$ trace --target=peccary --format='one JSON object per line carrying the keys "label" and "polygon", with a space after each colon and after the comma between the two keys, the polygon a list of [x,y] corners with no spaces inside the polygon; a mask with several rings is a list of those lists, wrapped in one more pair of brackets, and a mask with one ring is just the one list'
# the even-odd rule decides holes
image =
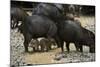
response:
{"label": "peccary", "polygon": [[46,38],[42,38],[40,41],[41,50],[42,52],[45,51],[49,51],[51,49],[51,45],[50,40]]}
{"label": "peccary", "polygon": [[82,50],[82,45],[86,45],[90,47],[90,52],[95,52],[95,35],[90,31],[82,27],[80,24],[75,22],[76,21],[69,20],[67,20],[61,23],[59,23],[57,24],[58,28],[58,34],[60,41],[60,46],[63,52],[64,50],[63,51],[64,40],[66,43],[66,47],[68,50],[69,52],[69,43],[71,43],[72,42],[73,44],[74,42],[77,49],[80,48],[81,52]]}
{"label": "peccary", "polygon": [[51,38],[49,39],[45,38],[41,38],[39,41],[41,47],[41,51],[48,51],[52,49],[52,46],[56,46],[56,44],[55,40]]}
{"label": "peccary", "polygon": [[39,15],[43,15],[48,17],[54,21],[55,20],[61,19],[63,16],[63,6],[60,4],[55,4],[45,3],[41,3],[37,5],[38,6],[34,8],[33,11],[32,15],[36,15],[34,14]]}
{"label": "peccary", "polygon": [[83,36],[83,38],[77,43],[75,43],[79,45],[76,45],[78,49],[80,49],[81,52],[83,52],[82,46],[84,45],[89,46],[90,49],[89,52],[94,53],[95,53],[95,37],[94,33],[84,28],[82,28]]}
{"label": "peccary", "polygon": [[57,28],[54,22],[48,18],[44,16],[40,15],[32,15],[34,16],[29,16],[25,19],[24,23],[19,27],[21,28],[19,28],[21,33],[23,33],[25,41],[24,39],[24,42],[25,52],[28,52],[28,45],[32,38],[34,39],[35,38],[43,37],[50,38],[54,38],[57,32]]}
{"label": "peccary", "polygon": [[65,15],[72,14],[74,16],[80,17],[79,16],[79,15],[81,12],[82,7],[79,5],[67,4],[69,5],[65,4],[63,5],[64,9],[64,13]]}
{"label": "peccary", "polygon": [[29,46],[33,48],[33,51],[39,51],[39,41],[36,39],[32,39],[29,44]]}
{"label": "peccary", "polygon": [[22,8],[18,7],[11,7],[11,28],[13,29],[17,27],[18,27],[19,21],[24,21],[24,20],[28,15]]}

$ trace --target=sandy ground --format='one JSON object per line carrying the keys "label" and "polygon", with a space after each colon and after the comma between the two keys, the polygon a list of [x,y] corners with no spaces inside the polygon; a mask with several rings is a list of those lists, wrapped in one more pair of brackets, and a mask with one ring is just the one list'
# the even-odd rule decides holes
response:
{"label": "sandy ground", "polygon": [[[73,43],[70,44],[70,48],[71,52],[68,53],[66,50],[65,46],[64,49],[65,47],[65,51],[62,55],[61,50],[60,48],[55,48],[51,50],[48,52],[38,52],[28,53],[24,53],[23,40],[24,40],[22,35],[18,32],[15,30],[11,30],[11,64],[14,65],[14,64],[19,65],[34,64],[44,64],[59,63],[65,63],[78,62],[82,62],[95,61],[95,54],[93,53],[89,53],[89,47],[84,46],[83,49],[84,49],[84,53],[76,52],[76,51],[75,47]],[[82,26],[90,30],[95,33],[95,17],[93,16],[89,17],[91,16],[80,16],[79,20],[81,21]],[[29,48],[30,50],[32,49],[30,48]]]}

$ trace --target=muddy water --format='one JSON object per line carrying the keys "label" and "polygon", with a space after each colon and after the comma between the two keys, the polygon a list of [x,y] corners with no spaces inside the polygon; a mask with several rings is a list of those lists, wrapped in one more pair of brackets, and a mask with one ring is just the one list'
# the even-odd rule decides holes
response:
{"label": "muddy water", "polygon": [[[77,62],[94,61],[95,59],[95,54],[93,53],[89,53],[89,47],[85,46],[83,47],[84,53],[76,52],[76,49],[73,43],[70,43],[70,48],[71,52],[70,53],[66,52],[62,54],[61,53],[61,49],[59,48],[55,48],[51,50],[48,52],[40,52],[28,53],[24,53],[23,41],[24,39],[23,40],[23,35],[22,35],[19,33],[18,33],[16,29],[15,30],[11,30],[11,64],[14,65],[19,65],[34,64],[44,64],[59,63],[64,63]],[[80,18],[77,18],[80,20],[81,24],[84,28],[88,29],[93,32],[95,33],[95,17],[93,16],[89,17],[91,16],[80,16]],[[65,51],[66,51],[66,47],[64,46]]]}

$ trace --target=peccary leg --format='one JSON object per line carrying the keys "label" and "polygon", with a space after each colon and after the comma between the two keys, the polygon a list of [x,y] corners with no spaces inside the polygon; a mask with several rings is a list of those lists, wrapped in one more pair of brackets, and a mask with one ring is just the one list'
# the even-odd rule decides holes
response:
{"label": "peccary leg", "polygon": [[47,45],[46,43],[47,50],[48,52],[51,48],[51,45],[49,41]]}
{"label": "peccary leg", "polygon": [[57,36],[56,35],[55,40],[59,49],[60,47],[63,53],[64,50],[63,49],[64,42]]}
{"label": "peccary leg", "polygon": [[45,47],[44,43],[42,43],[40,44],[41,48],[41,51],[44,52]]}
{"label": "peccary leg", "polygon": [[39,51],[39,43],[37,39],[35,39],[36,41],[35,45],[33,49],[35,51]]}
{"label": "peccary leg", "polygon": [[11,28],[14,29],[17,22],[18,21],[14,18],[12,19],[11,20]]}
{"label": "peccary leg", "polygon": [[24,42],[25,52],[28,52],[28,48],[29,42],[30,42],[32,38],[31,38],[30,34],[24,33],[26,34]]}
{"label": "peccary leg", "polygon": [[80,47],[78,46],[74,46],[76,47],[76,51],[80,51]]}
{"label": "peccary leg", "polygon": [[17,22],[18,23],[17,19],[14,19],[13,29],[14,28],[18,27],[17,26]]}
{"label": "peccary leg", "polygon": [[80,51],[80,47],[79,43],[77,43],[75,42],[76,51]]}
{"label": "peccary leg", "polygon": [[82,44],[78,43],[75,42],[75,46],[77,51],[83,52],[83,48]]}
{"label": "peccary leg", "polygon": [[36,47],[36,51],[39,51],[39,44],[37,44]]}
{"label": "peccary leg", "polygon": [[70,43],[68,42],[66,42],[66,51],[67,49],[69,53],[69,47]]}
{"label": "peccary leg", "polygon": [[61,47],[60,44],[59,40],[56,40],[57,46],[59,49]]}
{"label": "peccary leg", "polygon": [[28,42],[24,41],[24,44],[25,52],[28,52]]}
{"label": "peccary leg", "polygon": [[35,47],[33,47],[33,51],[36,51]]}
{"label": "peccary leg", "polygon": [[15,28],[18,27],[19,21],[17,21],[15,27]]}
{"label": "peccary leg", "polygon": [[51,45],[50,43],[48,47],[49,49],[50,51],[51,49]]}
{"label": "peccary leg", "polygon": [[90,46],[90,53],[95,53],[95,46]]}
{"label": "peccary leg", "polygon": [[64,47],[63,49],[64,45],[64,42],[62,41],[60,41],[61,47],[62,52],[64,52]]}
{"label": "peccary leg", "polygon": [[83,52],[83,48],[82,45],[78,47],[80,47],[80,52]]}
{"label": "peccary leg", "polygon": [[57,44],[57,47],[60,48],[61,46],[60,42],[60,38],[58,36],[54,36],[56,37],[54,38]]}

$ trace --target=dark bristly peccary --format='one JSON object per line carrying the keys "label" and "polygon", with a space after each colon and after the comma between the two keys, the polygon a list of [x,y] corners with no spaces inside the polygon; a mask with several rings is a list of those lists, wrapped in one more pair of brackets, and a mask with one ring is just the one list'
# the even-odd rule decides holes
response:
{"label": "dark bristly peccary", "polygon": [[74,21],[70,20],[67,20],[61,23],[58,23],[57,27],[58,25],[58,35],[60,39],[60,46],[63,52],[64,50],[63,51],[64,40],[66,43],[66,47],[68,50],[69,52],[69,43],[75,43],[75,45],[77,49],[77,51],[79,47],[82,52],[82,46],[85,45],[89,46],[90,48],[90,52],[95,52],[95,44],[94,39],[95,41],[95,35],[90,31],[84,28],[79,24]]}
{"label": "dark bristly peccary", "polygon": [[81,8],[83,8],[79,5],[67,4],[69,5],[64,4],[66,5],[63,5],[64,9],[64,13],[65,15],[69,14],[73,14],[75,16],[79,17],[79,15],[81,11]]}
{"label": "dark bristly peccary", "polygon": [[52,49],[52,45],[55,46],[56,46],[56,43],[54,39],[51,38],[47,39],[49,38],[44,38],[42,37],[39,42],[41,47],[41,51],[48,51]]}
{"label": "dark bristly peccary", "polygon": [[84,28],[82,28],[83,36],[81,40],[79,41],[81,42],[76,43],[79,45],[75,46],[79,49],[80,49],[81,52],[83,52],[82,46],[84,45],[89,46],[90,49],[89,52],[94,53],[95,53],[95,37],[94,33]]}
{"label": "dark bristly peccary", "polygon": [[68,49],[69,52],[69,48],[67,48],[68,47],[70,46],[68,44],[71,42],[75,42],[82,38],[82,33],[81,26],[73,21],[69,20],[67,20],[62,22],[61,22],[57,24],[58,28],[58,35],[60,39],[60,44],[62,51],[64,51],[63,48],[64,40],[66,42],[66,48]]}
{"label": "dark bristly peccary", "polygon": [[[53,4],[49,3],[42,3],[38,4],[35,8],[34,6],[32,13],[33,11],[32,15],[43,15],[49,18],[49,19],[53,19],[51,20],[55,21],[55,23],[61,22],[67,19],[75,20],[74,19],[74,17],[67,16],[63,14],[64,10],[64,6],[62,4],[58,4],[54,3]],[[67,9],[68,9],[68,8],[67,7]]]}
{"label": "dark bristly peccary", "polygon": [[49,51],[51,49],[51,45],[50,40],[46,38],[42,38],[39,43],[40,43],[41,49],[42,52],[47,51]]}
{"label": "dark bristly peccary", "polygon": [[41,50],[42,52],[47,51],[48,51],[53,48],[51,48],[52,44],[54,46],[56,46],[56,44],[55,40],[51,38],[50,39],[43,37],[39,37],[41,38],[33,39],[31,40],[29,44],[30,45],[28,46],[33,48],[33,51],[37,51]]}
{"label": "dark bristly peccary", "polygon": [[60,4],[55,4],[45,3],[41,3],[37,5],[33,10],[32,16],[33,15],[35,14],[40,15],[44,15],[48,17],[54,21],[55,20],[61,19],[62,17],[63,12],[62,14],[63,10],[63,6]]}
{"label": "dark bristly peccary", "polygon": [[36,39],[32,39],[29,44],[29,46],[33,48],[33,51],[39,51],[39,41]]}
{"label": "dark bristly peccary", "polygon": [[22,34],[23,33],[25,41],[24,39],[24,42],[25,52],[28,52],[28,45],[32,38],[34,38],[32,39],[40,37],[53,38],[54,37],[57,31],[57,28],[54,22],[48,18],[44,16],[40,15],[32,15],[34,16],[29,16],[25,19],[24,23],[20,26],[20,30]]}
{"label": "dark bristly peccary", "polygon": [[12,29],[18,27],[19,21],[24,21],[24,20],[28,15],[22,8],[18,7],[11,7],[11,27]]}

